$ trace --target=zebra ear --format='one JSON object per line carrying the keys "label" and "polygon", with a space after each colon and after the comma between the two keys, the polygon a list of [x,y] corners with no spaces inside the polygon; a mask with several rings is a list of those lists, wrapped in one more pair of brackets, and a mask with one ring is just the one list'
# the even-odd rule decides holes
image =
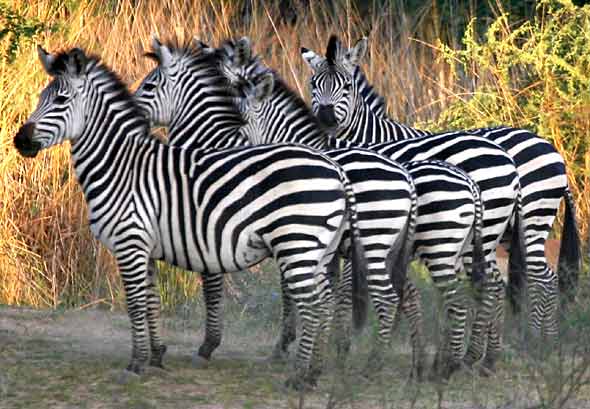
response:
{"label": "zebra ear", "polygon": [[263,101],[267,98],[271,96],[274,89],[274,75],[271,73],[265,73],[256,83],[254,98],[259,102]]}
{"label": "zebra ear", "polygon": [[56,58],[55,56],[49,53],[39,45],[37,45],[37,50],[39,58],[44,69],[49,75],[54,76],[56,73],[54,69],[54,65]]}
{"label": "zebra ear", "polygon": [[171,64],[173,59],[172,54],[169,48],[165,44],[164,46],[154,34],[152,37],[152,47],[160,65],[163,68],[168,68]]}
{"label": "zebra ear", "polygon": [[251,45],[250,41],[248,37],[241,37],[238,41],[235,47],[234,64],[241,66],[245,65],[250,61],[252,53]]}
{"label": "zebra ear", "polygon": [[215,50],[210,46],[204,42],[195,37],[193,37],[192,43],[194,48],[206,54],[211,54],[215,52]]}
{"label": "zebra ear", "polygon": [[358,41],[353,48],[352,48],[347,52],[346,57],[347,63],[354,67],[359,65],[366,53],[368,46],[368,41],[367,37],[364,37]]}
{"label": "zebra ear", "polygon": [[75,77],[79,77],[85,74],[88,61],[88,59],[83,50],[79,48],[75,48],[70,51],[69,56],[69,61],[67,67],[68,73]]}
{"label": "zebra ear", "polygon": [[325,58],[317,54],[313,51],[306,48],[302,47],[300,51],[302,56],[304,60],[307,64],[312,70],[317,72],[320,68],[322,64],[325,60]]}

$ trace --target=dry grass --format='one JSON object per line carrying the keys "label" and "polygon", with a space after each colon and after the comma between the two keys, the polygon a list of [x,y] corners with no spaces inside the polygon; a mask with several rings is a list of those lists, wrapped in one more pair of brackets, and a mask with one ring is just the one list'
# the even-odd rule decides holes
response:
{"label": "dry grass", "polygon": [[[18,13],[46,22],[60,24],[57,32],[41,34],[36,40],[51,51],[76,45],[98,54],[133,88],[153,64],[141,56],[148,47],[151,33],[157,33],[162,38],[178,37],[186,40],[194,35],[213,44],[231,35],[249,35],[254,41],[256,50],[265,57],[265,62],[279,71],[290,84],[308,97],[306,82],[309,72],[299,54],[301,45],[321,52],[330,33],[339,33],[345,42],[352,42],[362,35],[369,35],[371,42],[366,73],[387,97],[390,113],[401,121],[411,123],[433,119],[455,98],[456,85],[447,64],[434,58],[434,50],[411,39],[418,38],[434,44],[441,34],[436,9],[426,7],[414,16],[408,16],[392,7],[364,20],[343,1],[335,18],[318,4],[304,16],[300,15],[295,26],[283,25],[276,18],[277,10],[256,8],[250,27],[240,27],[238,2],[226,0],[135,0],[120,0],[117,7],[103,3],[118,3],[89,0],[74,1],[75,7],[58,7],[50,0],[29,1],[13,0],[12,5]],[[112,258],[92,237],[87,227],[85,203],[70,168],[68,146],[59,147],[43,153],[34,161],[22,160],[12,146],[12,138],[19,126],[30,113],[47,78],[37,60],[34,44],[26,43],[20,49],[13,64],[0,63],[0,303],[21,304],[43,307],[101,302],[121,304],[120,284]],[[195,276],[183,276],[185,296],[192,297],[198,289]],[[590,186],[576,186],[576,192],[587,200]],[[582,219],[587,219],[588,203],[580,205]],[[590,157],[581,172],[589,173]]]}

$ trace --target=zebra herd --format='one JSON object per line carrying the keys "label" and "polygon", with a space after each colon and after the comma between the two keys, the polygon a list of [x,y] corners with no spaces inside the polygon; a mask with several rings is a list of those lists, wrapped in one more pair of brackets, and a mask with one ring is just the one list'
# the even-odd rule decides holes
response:
{"label": "zebra herd", "polygon": [[[384,103],[359,67],[368,45],[365,38],[348,50],[333,35],[323,56],[304,48],[300,53],[311,69],[311,109],[253,52],[249,39],[227,40],[215,48],[196,40],[183,46],[152,41],[152,51],[146,55],[158,63],[132,95],[112,70],[77,47],[54,55],[38,47],[40,61],[52,80],[42,92],[36,109],[14,137],[14,145],[24,157],[33,157],[41,150],[70,140],[74,169],[87,201],[91,232],[114,254],[123,280],[132,328],[132,355],[127,370],[140,374],[147,365],[162,367],[165,348],[159,330],[160,302],[154,261],[159,260],[201,273],[206,309],[206,332],[197,355],[208,360],[221,341],[223,274],[242,270],[272,256],[279,270],[283,298],[282,329],[272,357],[284,358],[296,336],[297,319],[302,329],[293,372],[286,383],[297,389],[317,383],[332,327],[340,354],[348,352],[352,326],[358,331],[366,323],[369,300],[376,310],[378,329],[366,367],[373,372],[380,369],[399,312],[409,320],[416,376],[422,377],[426,361],[420,293],[405,273],[413,257],[424,263],[442,297],[440,343],[433,365],[436,375],[447,379],[458,368],[479,363],[486,374],[493,370],[502,350],[505,285],[496,265],[495,250],[500,243],[510,250],[507,293],[514,308],[527,307],[530,330],[541,336],[554,337],[558,329],[557,313],[559,289],[571,295],[582,263],[572,197],[568,188],[563,159],[549,143],[525,130],[503,127],[433,134],[400,124],[387,117]],[[566,200],[559,279],[546,263],[543,247],[563,196]],[[475,308],[469,339],[466,343],[467,303],[464,285],[471,286]],[[150,135],[150,126],[166,126],[169,140],[164,143]]]}

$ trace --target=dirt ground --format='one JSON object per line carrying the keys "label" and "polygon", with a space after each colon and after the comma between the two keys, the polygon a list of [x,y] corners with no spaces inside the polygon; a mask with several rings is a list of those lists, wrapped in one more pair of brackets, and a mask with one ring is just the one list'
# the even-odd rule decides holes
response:
{"label": "dirt ground", "polygon": [[[191,356],[202,340],[202,317],[164,317],[162,330],[169,350],[164,360],[168,371],[150,370],[140,377],[123,378],[122,374],[130,355],[130,333],[126,314],[100,310],[40,311],[19,308],[0,307],[0,408],[201,408],[205,409],[232,408],[437,408],[440,395],[442,408],[535,408],[539,399],[530,374],[509,349],[496,377],[483,378],[470,371],[464,371],[454,377],[449,385],[444,387],[430,382],[418,384],[408,380],[411,355],[406,343],[399,339],[386,358],[387,370],[380,376],[370,380],[361,376],[359,370],[367,355],[370,336],[356,340],[350,361],[351,369],[344,374],[328,368],[316,390],[303,395],[285,389],[283,385],[292,368],[292,363],[271,364],[267,359],[277,332],[275,328],[260,328],[255,318],[241,319],[239,315],[227,320],[223,343],[206,369],[193,367]],[[590,408],[589,400],[576,395],[566,408]]]}

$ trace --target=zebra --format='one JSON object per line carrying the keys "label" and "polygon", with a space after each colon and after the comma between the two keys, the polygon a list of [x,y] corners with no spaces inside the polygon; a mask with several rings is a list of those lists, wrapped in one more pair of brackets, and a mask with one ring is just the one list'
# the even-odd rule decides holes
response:
{"label": "zebra", "polygon": [[[391,283],[389,274],[395,277],[405,274],[412,245],[417,203],[415,188],[407,171],[397,164],[371,151],[360,149],[351,149],[346,152],[328,152],[327,155],[341,165],[351,182],[359,208],[361,238],[369,262],[370,280],[369,286],[380,324],[377,340],[370,359],[370,363],[379,363],[378,355],[382,345],[389,343],[390,333],[399,300],[398,292],[404,287],[404,283]],[[210,62],[211,58],[219,58],[222,53],[197,42],[189,49],[163,45],[156,39],[152,43],[153,51],[150,55],[158,60],[158,67],[146,77],[135,92],[135,98],[148,114],[151,121],[159,125],[169,126],[168,140],[171,145],[197,147],[200,141],[178,128],[178,124],[196,122],[195,116],[209,117],[207,109],[216,112],[224,106],[222,101],[228,99],[233,107],[233,100],[225,88],[213,93],[209,87],[205,94],[199,84],[217,84],[222,77],[217,63],[213,64],[218,73],[212,77]],[[273,357],[285,357],[288,345],[294,338],[294,326],[288,325],[294,321],[290,318],[291,302],[284,302],[283,330],[273,352]],[[216,133],[209,141],[228,146],[237,141],[248,142],[247,122],[238,128],[227,127],[228,138]],[[346,262],[339,289],[339,295],[349,294],[351,266]],[[421,340],[414,336],[416,371],[420,374],[422,366]],[[338,316],[344,317],[349,308],[348,297],[341,296],[339,300]],[[407,298],[417,294],[412,285],[406,285]],[[175,116],[167,116],[167,111],[179,113]],[[422,319],[420,314],[413,314],[416,320]],[[310,128],[313,136],[318,132]],[[396,268],[400,273],[391,273]],[[342,317],[335,322],[343,322]],[[186,101],[193,105],[185,106]],[[412,304],[406,301],[404,305]]]}
{"label": "zebra", "polygon": [[[321,134],[314,136],[307,131],[297,133],[301,129],[307,129],[314,119],[308,119],[311,115],[305,105],[275,74],[260,63],[259,58],[250,58],[249,41],[245,40],[238,43],[238,49],[225,65],[224,72],[237,89],[235,94],[242,95],[238,103],[244,116],[250,124],[245,130],[256,130],[249,138],[253,143],[294,141],[301,142],[325,150],[326,136]],[[451,275],[458,264],[464,245],[462,240],[468,235],[471,224],[467,223],[462,227],[468,229],[461,231],[461,226],[455,225],[457,231],[449,231],[447,227],[462,218],[458,209],[456,214],[442,212],[433,214],[432,207],[433,197],[439,209],[447,209],[469,200],[477,202],[481,201],[479,191],[471,178],[460,170],[439,161],[425,164],[419,162],[420,168],[409,166],[412,177],[421,175],[423,179],[414,179],[420,194],[424,196],[423,201],[425,210],[419,212],[418,224],[424,227],[425,240],[418,244],[418,252],[426,262],[430,269],[436,271],[435,278],[444,277],[441,267],[450,267]],[[466,358],[467,363],[478,360],[482,353],[486,339],[482,332],[483,324],[490,322],[493,313],[500,319],[502,310],[494,312],[494,304],[499,304],[501,299],[500,277],[493,270],[490,279],[485,285],[486,298],[482,300],[473,327],[474,336]],[[449,256],[445,260],[445,251],[451,253],[448,245],[442,252],[439,244],[436,230],[437,222],[439,227],[446,224],[446,241],[458,240],[458,246],[454,258]],[[492,358],[495,351],[501,348],[501,334],[492,333],[489,340]],[[454,357],[461,356],[462,342],[451,343]],[[462,186],[456,180],[448,181],[450,172],[455,177],[468,182]],[[520,230],[514,230],[514,243],[521,241]],[[441,370],[447,377],[453,368],[446,367]],[[485,365],[493,368],[495,362],[488,360]],[[464,311],[459,316],[458,321],[464,323]],[[435,368],[439,366],[439,359],[435,359]],[[518,202],[514,207],[515,212],[519,210]],[[476,259],[481,263],[482,258],[479,254]],[[430,179],[424,177],[424,173],[429,174]],[[418,186],[419,181],[424,181],[422,186]],[[481,281],[475,276],[475,283]],[[476,206],[481,211],[482,205]],[[455,334],[461,340],[460,334]],[[411,172],[420,172],[415,175]],[[457,172],[463,173],[457,176]],[[501,234],[496,236],[498,240]]]}
{"label": "zebra", "polygon": [[[559,287],[570,297],[574,293],[581,266],[580,239],[575,217],[575,205],[567,181],[564,160],[552,145],[535,134],[526,130],[503,126],[466,130],[468,134],[480,136],[495,142],[505,150],[514,160],[520,177],[523,208],[523,224],[526,236],[529,306],[529,329],[546,337],[556,337],[558,329],[557,312]],[[313,71],[310,83],[312,90],[312,107],[322,122],[332,127],[337,136],[364,145],[418,138],[431,133],[403,125],[386,117],[384,99],[377,94],[364,75],[359,64],[367,50],[367,39],[363,38],[351,49],[345,50],[334,35],[329,41],[325,58],[318,55],[314,52],[302,47],[301,54]],[[565,197],[565,211],[560,256],[558,264],[559,277],[551,270],[545,259],[544,244],[550,231],[562,197]]]}
{"label": "zebra", "polygon": [[[333,136],[333,146],[366,146],[383,154],[389,154],[395,160],[403,162],[419,159],[436,159],[449,162],[465,170],[480,186],[485,207],[484,240],[486,256],[492,259],[493,276],[502,284],[495,262],[495,248],[504,234],[516,202],[516,208],[521,208],[519,179],[513,159],[497,144],[482,137],[459,132],[430,135],[400,124],[391,125],[385,118],[372,113],[362,100],[360,89],[366,94],[372,94],[370,86],[359,86],[353,79],[354,68],[364,52],[362,47],[352,49],[345,53],[335,36],[331,38],[324,58],[305,48],[301,49],[302,56],[313,71],[310,81],[312,92],[312,109],[324,125],[329,127]],[[509,276],[509,297],[514,309],[518,307],[523,279],[519,271]],[[522,236],[517,232],[512,233],[520,238],[516,248],[512,248],[513,258],[512,271],[524,269],[527,260],[522,258],[526,249],[522,247]],[[486,341],[473,338],[464,363],[471,365],[479,358],[482,351],[476,345],[484,345]],[[500,199],[496,192],[498,182],[507,189],[505,198],[509,197],[509,191],[513,191],[513,200]],[[373,135],[381,141],[387,141],[389,135],[404,135],[405,139],[398,142],[385,142],[373,144]],[[499,352],[488,349],[491,357],[483,362],[492,371]],[[520,223],[512,223],[513,229],[521,230]],[[379,99],[373,98],[372,107],[379,105]],[[490,337],[498,338],[498,334],[489,334]],[[496,308],[502,308],[503,303],[499,302]],[[496,316],[502,316],[502,312],[497,312]],[[516,209],[517,215],[522,210]]]}
{"label": "zebra", "polygon": [[[461,256],[473,228],[475,256],[474,281],[480,283],[485,273],[481,233],[483,226],[482,206],[479,189],[469,176],[460,170],[442,162],[426,161],[409,165],[409,170],[419,191],[418,228],[421,234],[415,250],[431,269],[435,283],[443,295],[445,307],[449,312],[449,320],[453,325],[450,343],[454,362],[458,363],[462,357],[464,327],[466,311],[456,296],[456,272],[460,270]],[[247,124],[243,129],[252,143],[285,142],[299,142],[320,149],[326,149],[329,140],[319,127],[316,120],[300,98],[287,87],[276,74],[263,65],[258,57],[253,57],[249,40],[244,38],[238,42],[235,52],[226,54],[223,71],[235,88],[235,93],[241,96],[237,103]],[[452,366],[441,370],[444,377],[448,377],[453,370]],[[445,229],[442,241],[438,229]],[[341,151],[326,152],[330,156]],[[366,177],[370,177],[370,172],[366,171]],[[346,164],[338,161],[346,169]],[[492,300],[497,295],[491,293]],[[362,221],[362,212],[358,215]],[[414,328],[415,335],[419,328]]]}
{"label": "zebra", "polygon": [[365,262],[358,240],[355,204],[350,185],[341,169],[326,157],[306,147],[295,145],[271,145],[223,150],[186,150],[165,145],[148,134],[148,122],[121,80],[97,58],[77,48],[52,55],[39,46],[38,52],[43,68],[53,79],[41,93],[37,107],[14,137],[14,146],[23,157],[34,157],[40,151],[70,139],[73,165],[88,206],[91,231],[116,258],[123,281],[132,329],[132,357],[126,370],[141,374],[148,362],[148,335],[151,349],[150,365],[161,366],[166,347],[159,337],[159,297],[155,290],[154,260],[161,259],[181,267],[202,272],[204,291],[208,309],[220,303],[208,295],[208,287],[220,274],[238,271],[256,263],[270,254],[274,255],[291,298],[296,304],[303,321],[304,332],[299,345],[295,373],[287,379],[290,386],[299,388],[313,382],[316,351],[326,340],[320,329],[329,325],[332,293],[329,277],[343,232],[350,222],[352,257],[355,267],[353,307],[358,311],[368,304]]}

